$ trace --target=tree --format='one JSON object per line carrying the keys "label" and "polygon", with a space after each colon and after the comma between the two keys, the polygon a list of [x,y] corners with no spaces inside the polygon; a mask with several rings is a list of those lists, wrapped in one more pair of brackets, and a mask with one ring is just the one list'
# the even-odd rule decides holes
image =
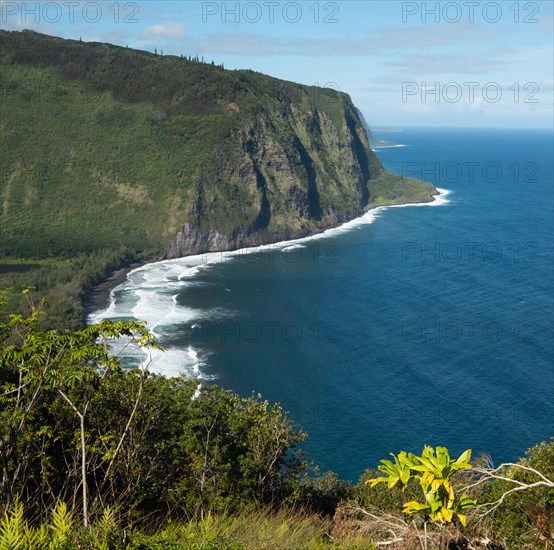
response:
{"label": "tree", "polygon": [[293,425],[279,405],[271,405],[259,396],[243,399],[229,391],[212,386],[199,388],[198,381],[154,375],[146,369],[122,369],[109,344],[115,340],[142,348],[159,347],[142,322],[105,321],[82,329],[63,333],[41,330],[39,323],[43,305],[35,307],[26,292],[30,314],[10,315],[7,322],[0,322],[0,512],[10,509],[18,501],[24,503],[29,515],[45,519],[58,501],[66,502],[75,516],[80,515],[84,526],[109,505],[124,511],[129,522],[161,510],[185,512],[204,516],[206,511],[236,508],[239,504],[277,501],[286,497],[305,466],[303,455],[296,447],[305,437]]}
{"label": "tree", "polygon": [[250,502],[270,502],[284,498],[289,490],[288,485],[295,482],[305,467],[305,461],[296,446],[305,438],[305,433],[297,431],[278,404],[271,406],[258,395],[243,399],[229,391],[210,386],[202,388],[198,397],[191,402],[183,427],[181,442],[183,452],[187,459],[188,475],[182,480],[179,493],[181,499],[188,503],[188,507],[202,516],[210,509],[236,508],[238,504]]}
{"label": "tree", "polygon": [[154,338],[145,328],[144,324],[133,321],[123,322],[106,321],[72,332],[61,334],[55,331],[42,331],[37,328],[43,304],[37,307],[29,300],[30,316],[10,315],[8,323],[0,323],[0,422],[0,449],[2,472],[0,491],[6,509],[18,499],[40,493],[50,493],[55,490],[50,484],[49,476],[54,458],[45,451],[47,446],[67,446],[72,434],[54,429],[61,424],[53,419],[57,415],[65,416],[56,402],[56,396],[63,401],[78,418],[78,448],[80,456],[80,482],[83,523],[86,527],[89,522],[88,474],[86,421],[92,399],[107,377],[119,369],[118,358],[109,352],[108,340],[127,338],[128,343],[148,347],[157,347]]}

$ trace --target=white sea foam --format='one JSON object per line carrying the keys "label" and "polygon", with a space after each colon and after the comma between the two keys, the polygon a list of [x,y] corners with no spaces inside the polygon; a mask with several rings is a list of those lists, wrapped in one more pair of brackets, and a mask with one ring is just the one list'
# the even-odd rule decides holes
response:
{"label": "white sea foam", "polygon": [[203,384],[199,383],[191,399],[193,400],[197,399],[200,395],[201,393],[202,385]]}
{"label": "white sea foam", "polygon": [[177,376],[183,374],[191,378],[210,378],[202,373],[202,368],[205,364],[205,351],[190,346],[185,350],[173,345],[163,343],[164,336],[173,335],[176,329],[186,331],[203,319],[224,316],[224,311],[220,308],[208,311],[191,308],[178,304],[179,289],[186,287],[194,277],[198,275],[200,269],[207,266],[203,257],[195,256],[145,265],[130,271],[125,282],[111,291],[108,308],[92,313],[88,319],[89,323],[95,323],[107,318],[128,318],[146,321],[148,329],[160,340],[165,351],[131,348],[128,341],[122,340],[111,344],[112,352],[116,354],[120,353],[142,367],[167,376]]}
{"label": "white sea foam", "polygon": [[451,194],[450,190],[439,188],[437,188],[440,194],[434,196],[434,200],[431,202],[419,203],[392,205],[385,208],[399,208],[404,207],[425,206],[427,207],[432,206],[444,206],[450,202],[447,197]]}
{"label": "white sea foam", "polygon": [[411,207],[443,206],[449,203],[447,196],[451,193],[449,190],[438,188],[439,194],[434,196],[434,200],[430,202],[418,203],[412,203],[396,205],[379,206],[371,209],[359,217],[333,228],[328,229],[320,233],[294,240],[275,243],[259,247],[260,249],[273,247],[281,248],[285,248],[292,245],[296,245],[317,239],[333,237],[342,233],[347,232],[372,223],[388,208]]}
{"label": "white sea foam", "polygon": [[[167,376],[184,375],[191,378],[210,379],[202,370],[206,363],[206,352],[190,345],[185,350],[174,345],[164,344],[163,337],[174,334],[177,326],[184,331],[202,328],[202,321],[226,318],[233,313],[223,308],[214,308],[210,310],[198,310],[178,304],[179,289],[191,285],[202,270],[210,269],[213,265],[229,261],[238,256],[255,253],[270,249],[279,249],[284,252],[306,247],[305,242],[333,237],[372,223],[388,208],[420,206],[440,206],[448,203],[449,190],[438,189],[439,193],[433,202],[401,205],[383,206],[371,209],[359,217],[341,225],[307,237],[222,253],[216,252],[151,263],[134,269],[127,274],[127,280],[111,291],[109,304],[105,309],[94,312],[88,318],[88,323],[96,323],[107,318],[129,318],[146,321],[148,329],[161,339],[165,351],[138,349],[131,351],[127,345],[124,355],[134,357],[135,362],[140,362],[142,367]],[[118,354],[125,345],[125,340],[114,344],[113,351]]]}
{"label": "white sea foam", "polygon": [[403,147],[408,147],[411,145],[403,144],[395,144],[391,145],[375,146],[374,146],[370,148],[374,151],[384,149],[394,148]]}
{"label": "white sea foam", "polygon": [[149,329],[154,330],[160,325],[175,324],[184,324],[196,319],[202,315],[202,311],[178,305],[176,301],[178,294],[173,295],[165,293],[163,288],[157,287],[152,289],[138,289],[134,291],[139,298],[137,305],[132,308],[131,313],[134,318],[147,320]]}
{"label": "white sea foam", "polygon": [[195,266],[186,269],[179,274],[178,276],[178,280],[181,281],[185,279],[191,278],[197,275],[200,271],[200,267],[199,266]]}
{"label": "white sea foam", "polygon": [[283,251],[293,250],[298,249],[302,249],[306,248],[305,245],[299,244],[293,244],[283,247]]}
{"label": "white sea foam", "polygon": [[151,372],[162,374],[169,377],[176,377],[184,374],[188,378],[195,379],[210,380],[214,378],[202,372],[202,368],[206,363],[206,357],[200,350],[190,346],[185,350],[179,348],[165,347],[163,352],[156,350],[143,350],[141,368],[146,368]]}

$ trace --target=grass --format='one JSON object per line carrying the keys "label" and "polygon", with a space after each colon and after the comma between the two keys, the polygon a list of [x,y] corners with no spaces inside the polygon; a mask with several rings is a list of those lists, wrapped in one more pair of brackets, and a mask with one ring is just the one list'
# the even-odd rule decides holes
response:
{"label": "grass", "polygon": [[219,540],[232,542],[248,549],[254,548],[262,550],[313,549],[335,548],[364,549],[371,550],[375,548],[373,543],[360,537],[345,536],[339,540],[333,540],[330,534],[332,527],[332,521],[304,511],[282,508],[276,511],[269,508],[246,508],[237,515],[231,516],[208,517],[202,521],[187,524],[177,529],[188,538],[199,542]]}
{"label": "grass", "polygon": [[368,187],[372,197],[371,204],[377,206],[384,205],[399,204],[411,202],[424,202],[429,201],[436,192],[428,183],[417,179],[397,176],[384,172],[377,177],[370,180]]}
{"label": "grass", "polygon": [[330,535],[332,521],[306,511],[283,508],[277,509],[248,507],[233,515],[222,514],[218,515],[207,514],[203,520],[170,522],[156,529],[122,528],[118,523],[115,510],[107,507],[89,528],[80,527],[76,518],[63,503],[58,503],[52,511],[50,521],[35,526],[26,519],[23,505],[17,503],[8,511],[0,522],[0,548],[47,548],[54,550],[82,547],[117,550],[207,549],[218,550],[318,550],[333,549],[356,550],[372,550],[376,548],[372,541],[361,536],[344,535],[334,541]]}

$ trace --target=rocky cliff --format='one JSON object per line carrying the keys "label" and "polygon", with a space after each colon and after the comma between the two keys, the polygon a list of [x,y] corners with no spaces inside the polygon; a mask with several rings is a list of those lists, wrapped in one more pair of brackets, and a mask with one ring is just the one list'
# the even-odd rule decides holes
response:
{"label": "rocky cliff", "polygon": [[6,244],[22,238],[32,242],[48,239],[60,254],[122,245],[167,257],[231,249],[305,236],[351,219],[375,203],[429,200],[435,191],[432,186],[387,174],[371,149],[359,113],[346,93],[287,82],[250,71],[231,71],[182,56],[161,56],[103,44],[68,41],[26,31],[20,33],[0,31],[0,82],[2,86],[2,148],[4,165],[0,181],[0,236]]}
{"label": "rocky cliff", "polygon": [[[253,116],[240,116],[240,97],[235,103],[238,132],[220,145],[224,154],[205,170],[197,182],[193,200],[187,213],[187,222],[170,243],[167,256],[172,257],[211,250],[224,250],[301,237],[340,223],[362,213],[371,200],[367,182],[383,173],[383,167],[369,148],[368,142],[349,96],[298,87],[301,97],[295,102],[273,98],[270,106],[260,110]],[[333,102],[332,111],[321,107],[311,94],[324,94],[326,101]]]}

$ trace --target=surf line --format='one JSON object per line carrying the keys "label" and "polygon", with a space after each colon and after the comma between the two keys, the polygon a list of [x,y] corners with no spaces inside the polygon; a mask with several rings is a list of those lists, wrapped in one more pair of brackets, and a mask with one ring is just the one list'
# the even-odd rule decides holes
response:
{"label": "surf line", "polygon": [[[202,322],[218,316],[225,315],[225,311],[203,310],[187,308],[178,304],[176,291],[191,283],[198,274],[214,265],[231,261],[239,255],[253,255],[273,250],[292,255],[301,253],[307,243],[321,239],[327,239],[373,223],[382,212],[389,208],[424,206],[443,206],[450,202],[448,198],[451,192],[447,189],[437,188],[438,194],[433,196],[433,200],[428,202],[387,205],[372,207],[360,216],[333,228],[302,238],[220,252],[211,252],[148,263],[129,271],[124,282],[111,289],[108,306],[90,314],[87,320],[89,324],[108,318],[132,318],[146,321],[148,327],[160,338],[163,326],[171,321],[175,323],[189,323],[192,331],[202,326]],[[203,373],[201,368],[205,363],[201,350],[189,344],[186,348],[181,349],[174,346],[165,346],[165,352],[153,354],[145,350],[140,350],[145,357],[140,366],[167,376],[177,376],[183,373],[193,379],[209,379],[214,378]],[[119,302],[117,295],[121,293],[133,296]]]}

